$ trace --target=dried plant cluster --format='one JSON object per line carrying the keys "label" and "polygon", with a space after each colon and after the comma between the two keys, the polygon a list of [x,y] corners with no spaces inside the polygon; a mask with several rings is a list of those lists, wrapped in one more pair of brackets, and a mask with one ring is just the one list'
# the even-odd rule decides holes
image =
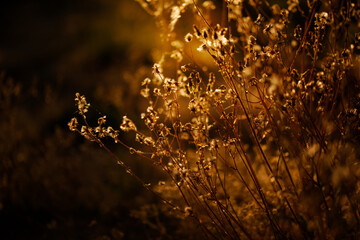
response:
{"label": "dried plant cluster", "polygon": [[[145,187],[159,196],[180,218],[194,220],[193,224],[206,238],[223,239],[359,239],[360,167],[359,163],[360,123],[360,7],[356,1],[305,1],[289,0],[277,4],[269,0],[257,1],[226,0],[222,2],[182,0],[174,1],[139,1],[156,20],[162,32],[165,49],[161,59],[153,66],[153,75],[142,82],[141,95],[148,100],[148,105],[141,117],[148,130],[139,130],[131,120],[125,116],[119,130],[106,125],[106,116],[98,118],[98,126],[91,127],[86,117],[89,106],[84,96],[77,94],[76,101],[81,121],[74,117],[69,124],[70,128],[107,149],[102,139],[107,136],[128,148],[131,154],[137,154],[157,165],[168,175],[168,179],[153,187],[142,182]],[[193,23],[192,31],[180,37],[176,27],[180,25],[184,14],[191,15]],[[136,133],[135,139],[144,146],[139,148],[127,146],[119,137],[121,131]],[[137,177],[119,158],[118,162],[132,175]]]}

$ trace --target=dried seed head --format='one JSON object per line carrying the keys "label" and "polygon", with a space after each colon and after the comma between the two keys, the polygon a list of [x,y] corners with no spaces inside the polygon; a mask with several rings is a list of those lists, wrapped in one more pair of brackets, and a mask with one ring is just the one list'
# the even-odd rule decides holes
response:
{"label": "dried seed head", "polygon": [[187,35],[186,33],[185,40],[187,42],[188,42],[192,41],[193,37],[194,36],[190,33],[188,33]]}
{"label": "dried seed head", "polygon": [[218,39],[218,35],[216,31],[214,31],[213,34],[213,39],[216,40]]}
{"label": "dried seed head", "polygon": [[121,125],[120,124],[120,129],[127,132],[130,131],[137,131],[137,129],[135,125],[127,116],[123,116],[123,121]]}
{"label": "dried seed head", "polygon": [[142,82],[141,84],[142,86],[147,85],[151,83],[151,79],[149,78],[145,78]]}
{"label": "dried seed head", "polygon": [[203,52],[207,50],[208,50],[208,48],[206,44],[204,44],[200,45],[197,49],[199,52]]}
{"label": "dried seed head", "polygon": [[160,65],[155,63],[153,66],[153,73],[156,74],[160,74],[161,73],[160,70]]}
{"label": "dried seed head", "polygon": [[208,33],[206,29],[203,30],[203,35],[204,39],[207,39],[208,37]]}
{"label": "dried seed head", "polygon": [[72,118],[68,124],[69,128],[71,131],[75,131],[77,129],[78,123],[77,118],[73,117],[75,118]]}
{"label": "dried seed head", "polygon": [[89,107],[90,107],[90,103],[87,103],[85,96],[81,95],[78,93],[75,94],[76,96],[75,100],[78,107],[78,109],[81,115],[83,115],[87,112]]}
{"label": "dried seed head", "polygon": [[106,123],[106,116],[104,116],[99,118],[98,117],[98,122],[99,126],[100,126]]}
{"label": "dried seed head", "polygon": [[256,44],[256,38],[252,35],[250,35],[248,43],[250,44],[254,44],[252,45]]}
{"label": "dried seed head", "polygon": [[140,90],[140,95],[144,97],[144,98],[148,98],[150,96],[149,93],[150,89],[146,87],[146,88]]}
{"label": "dried seed head", "polygon": [[193,213],[193,211],[191,207],[185,207],[184,212],[185,212],[185,216],[191,216]]}

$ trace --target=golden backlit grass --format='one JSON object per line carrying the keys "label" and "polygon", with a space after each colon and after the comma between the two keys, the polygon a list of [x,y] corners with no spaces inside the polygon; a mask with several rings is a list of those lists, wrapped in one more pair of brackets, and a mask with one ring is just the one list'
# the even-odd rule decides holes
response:
{"label": "golden backlit grass", "polygon": [[[140,93],[147,101],[148,105],[140,116],[144,123],[140,128],[125,115],[119,128],[107,125],[106,116],[101,116],[94,127],[86,116],[91,107],[84,96],[77,93],[75,99],[79,116],[72,119],[69,123],[70,130],[75,131],[107,150],[128,173],[163,201],[164,212],[181,220],[183,229],[188,228],[203,234],[198,238],[232,239],[355,239],[359,236],[359,180],[360,174],[359,157],[360,115],[359,66],[360,37],[359,28],[360,7],[356,2],[310,1],[303,2],[289,1],[278,4],[268,1],[226,1],[222,2],[202,1],[139,1],[142,7],[153,16],[160,30],[163,47],[151,74],[138,84],[142,86]],[[130,154],[136,154],[153,163],[168,176],[155,187],[141,179],[103,143],[103,138],[109,138],[129,149]],[[122,131],[132,135],[137,142],[130,146],[121,139]],[[146,221],[147,214],[135,213]],[[143,211],[155,211],[150,207],[144,207]]]}

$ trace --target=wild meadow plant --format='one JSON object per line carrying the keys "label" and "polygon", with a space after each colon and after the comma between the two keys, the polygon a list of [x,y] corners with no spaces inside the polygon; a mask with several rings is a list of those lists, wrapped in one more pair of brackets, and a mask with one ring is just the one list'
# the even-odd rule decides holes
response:
{"label": "wild meadow plant", "polygon": [[[149,103],[140,116],[146,127],[138,127],[125,115],[119,129],[106,125],[106,116],[99,117],[97,126],[92,126],[86,116],[90,106],[85,97],[77,93],[75,99],[79,115],[69,122],[70,130],[75,131],[104,148],[134,177],[163,201],[173,215],[177,215],[184,222],[190,222],[202,234],[200,238],[231,239],[360,239],[360,180],[360,54],[360,6],[357,1],[309,0],[305,1],[235,0],[220,1],[170,0],[137,0],[146,11],[153,16],[160,30],[163,43],[162,54],[154,65],[152,75],[143,80],[140,93]],[[103,138],[111,138],[129,150],[131,154],[136,154],[158,166],[169,177],[155,186],[145,183],[105,145]],[[120,140],[121,132],[134,132],[135,141],[132,147]]]}

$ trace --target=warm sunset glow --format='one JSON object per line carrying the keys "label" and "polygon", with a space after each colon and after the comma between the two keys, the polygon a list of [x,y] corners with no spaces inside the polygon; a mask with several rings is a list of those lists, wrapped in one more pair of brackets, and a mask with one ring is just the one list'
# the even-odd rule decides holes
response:
{"label": "warm sunset glow", "polygon": [[0,177],[0,239],[358,239],[360,232],[360,161],[360,6],[357,1],[237,0],[116,0],[80,2],[76,1],[47,2],[9,1],[0,8],[1,37],[0,42],[0,105],[1,114]]}

